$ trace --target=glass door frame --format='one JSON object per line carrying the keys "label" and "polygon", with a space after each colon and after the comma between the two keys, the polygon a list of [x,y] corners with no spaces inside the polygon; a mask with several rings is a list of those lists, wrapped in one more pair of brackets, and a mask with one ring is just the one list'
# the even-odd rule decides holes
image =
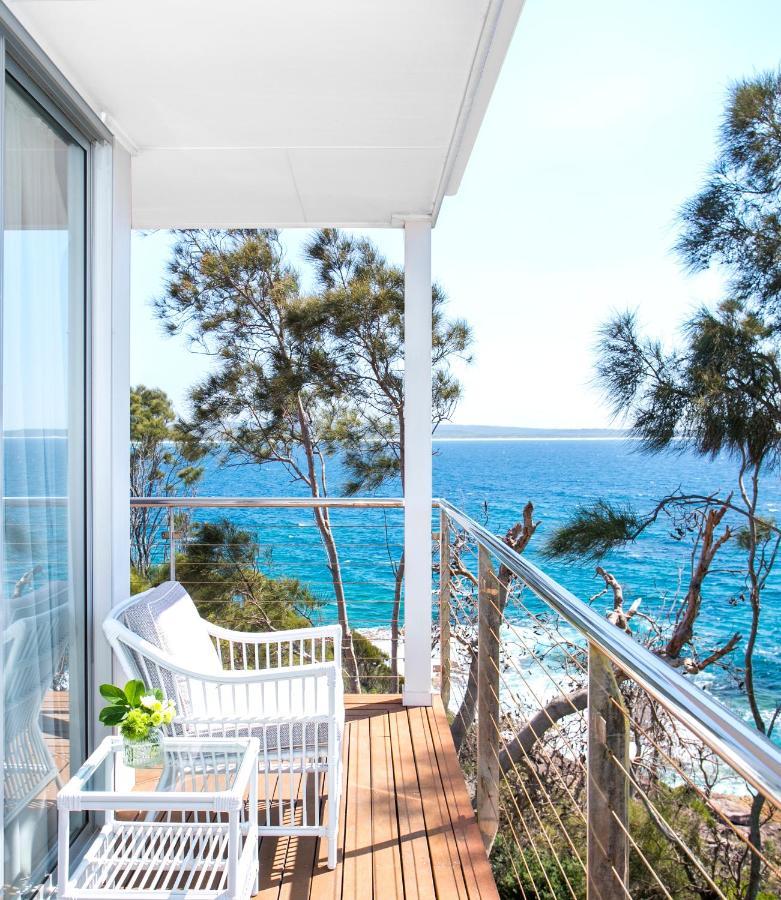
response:
{"label": "glass door frame", "polygon": [[[95,747],[97,740],[97,713],[93,683],[95,679],[95,625],[93,595],[93,486],[92,445],[93,423],[92,406],[93,380],[92,349],[93,343],[94,223],[95,215],[94,166],[96,142],[105,142],[109,132],[0,2],[0,66],[3,76],[0,80],[0,173],[4,172],[5,112],[6,77],[10,76],[42,112],[48,118],[84,151],[85,168],[84,197],[84,244],[83,375],[84,379],[83,408],[83,441],[84,517],[82,538],[84,573],[84,667],[85,681],[81,699],[86,719],[85,737],[87,754]],[[89,819],[73,842],[73,853],[77,857],[88,842],[96,823]],[[4,694],[3,690],[4,676],[0,663],[0,763],[4,752]],[[2,371],[3,244],[0,238],[0,371]],[[52,874],[56,860],[56,837],[46,859],[46,867]],[[4,178],[0,176],[0,215],[4,215]],[[0,629],[5,630],[6,605],[0,603]],[[4,861],[0,853],[0,886],[4,883]],[[0,809],[3,808],[3,785],[0,777]],[[0,428],[3,420],[2,399],[0,394]],[[0,441],[0,467],[4,463]],[[0,541],[4,524],[0,516]],[[3,573],[0,557],[0,578]]]}

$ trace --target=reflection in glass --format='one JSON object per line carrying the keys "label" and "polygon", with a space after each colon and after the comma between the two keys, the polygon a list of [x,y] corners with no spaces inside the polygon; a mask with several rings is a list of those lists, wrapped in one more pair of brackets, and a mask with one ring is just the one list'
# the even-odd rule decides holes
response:
{"label": "reflection in glass", "polygon": [[84,760],[86,697],[84,677],[85,557],[85,154],[10,77],[6,82],[5,124],[2,351],[3,636],[3,885],[6,896],[30,895],[51,868],[56,840],[55,794],[71,766]]}

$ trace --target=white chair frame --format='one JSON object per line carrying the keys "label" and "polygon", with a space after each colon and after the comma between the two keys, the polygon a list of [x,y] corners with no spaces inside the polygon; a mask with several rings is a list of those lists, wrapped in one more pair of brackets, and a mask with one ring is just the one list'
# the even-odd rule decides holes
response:
{"label": "white chair frame", "polygon": [[[127,677],[140,679],[149,687],[159,688],[176,703],[178,714],[165,733],[170,737],[258,737],[260,741],[258,768],[263,779],[265,812],[259,822],[259,834],[326,837],[328,844],[328,867],[336,867],[338,819],[342,777],[342,745],[344,710],[341,658],[341,629],[339,625],[260,633],[231,631],[201,619],[223,662],[223,670],[215,673],[190,669],[128,628],[123,619],[125,611],[142,597],[137,594],[114,608],[102,627]],[[252,709],[260,691],[273,691],[276,710],[293,709],[295,696],[299,707],[294,715],[279,712],[268,716],[263,709]],[[327,685],[327,713],[316,707],[316,694]],[[323,773],[327,789],[326,817],[324,823],[321,809]],[[201,713],[192,712],[192,693],[199,694]]]}

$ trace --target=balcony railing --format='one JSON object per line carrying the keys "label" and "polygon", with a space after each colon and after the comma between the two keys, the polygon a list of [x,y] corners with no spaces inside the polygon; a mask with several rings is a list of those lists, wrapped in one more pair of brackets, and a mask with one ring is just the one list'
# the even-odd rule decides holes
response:
{"label": "balcony railing", "polygon": [[[171,580],[185,580],[197,589],[213,579],[213,572],[207,572],[210,546],[197,532],[197,525],[228,523],[236,529],[231,540],[250,538],[255,547],[257,572],[272,578],[296,579],[318,602],[314,608],[298,608],[303,617],[324,622],[338,621],[337,593],[340,589],[347,598],[351,628],[370,637],[353,648],[357,665],[363,676],[364,687],[394,694],[400,690],[405,654],[397,639],[403,616],[403,569],[399,569],[403,551],[403,500],[394,498],[153,497],[131,499],[131,509],[138,513],[145,512],[151,518],[139,519],[130,526],[153,536],[152,544],[147,550],[159,576],[161,566]],[[313,512],[322,510],[328,514],[327,527],[338,553],[336,565],[327,557]],[[224,571],[234,565],[237,575],[243,563],[221,558],[222,587],[232,586]],[[247,583],[234,582],[237,595],[247,595]],[[373,648],[379,629],[382,633],[380,656]],[[179,568],[187,564],[187,575],[177,569],[177,557]],[[263,602],[282,603],[282,598]]]}
{"label": "balcony railing", "polygon": [[[435,630],[434,659],[442,698],[453,717],[452,730],[483,836],[498,879],[510,895],[525,897],[767,898],[781,895],[781,754],[778,747],[596,609],[573,595],[499,538],[445,500],[434,502],[439,521],[432,529],[434,576],[432,599]],[[395,594],[402,543],[399,499],[221,498],[141,498],[130,501],[136,508],[163,509],[167,518],[165,543],[156,546],[156,560],[176,575],[176,552],[186,537],[176,529],[181,511],[296,510],[326,507],[334,511],[333,528],[345,528],[340,548],[345,564],[345,591],[357,628],[376,620],[376,600],[385,601],[402,622]],[[328,588],[307,557],[306,571],[287,570],[286,564],[302,559],[287,552],[269,571]],[[258,544],[302,541],[289,522],[276,533],[266,527]],[[371,584],[348,561],[357,550],[376,559]],[[396,690],[403,673],[403,649],[399,648],[397,666],[386,682]],[[368,519],[357,532],[358,514]]]}
{"label": "balcony railing", "polygon": [[501,828],[505,865],[520,885],[536,884],[553,897],[645,897],[776,897],[781,890],[781,754],[778,748],[681,673],[556,582],[488,530],[445,501],[440,501],[440,553],[448,576],[439,582],[443,692],[458,695],[457,708],[471,710],[477,728],[457,714],[454,726],[463,765],[474,785],[476,811],[487,847]]}

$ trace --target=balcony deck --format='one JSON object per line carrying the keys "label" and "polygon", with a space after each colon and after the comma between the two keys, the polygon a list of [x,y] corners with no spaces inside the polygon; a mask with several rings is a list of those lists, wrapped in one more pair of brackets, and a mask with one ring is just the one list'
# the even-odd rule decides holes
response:
{"label": "balcony deck", "polygon": [[[422,900],[490,900],[498,895],[452,741],[444,709],[437,696],[433,708],[404,708],[398,695],[347,695],[345,699],[347,720],[344,748],[344,782],[341,800],[338,867],[332,871],[326,867],[326,846],[313,837],[264,837],[260,843],[260,890],[255,900],[361,900],[403,898]],[[48,692],[44,715],[48,740],[55,759],[68,759],[61,737],[54,737],[53,719],[59,719],[59,729],[67,728],[67,692]],[[68,778],[68,764],[60,762],[63,777]],[[53,804],[56,786],[52,783],[49,802]]]}
{"label": "balcony deck", "polygon": [[327,870],[325,845],[312,838],[262,838],[260,846],[261,889],[256,900],[303,898],[310,900],[393,898],[479,898],[489,900],[498,896],[451,739],[444,708],[437,697],[433,708],[404,708],[398,695],[348,695],[340,834],[339,863],[334,871]]}

